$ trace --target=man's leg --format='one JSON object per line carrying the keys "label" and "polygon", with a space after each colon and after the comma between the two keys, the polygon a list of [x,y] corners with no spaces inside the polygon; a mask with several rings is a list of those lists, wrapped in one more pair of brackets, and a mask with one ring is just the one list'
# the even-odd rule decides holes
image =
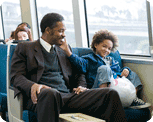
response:
{"label": "man's leg", "polygon": [[27,109],[32,110],[37,113],[37,118],[38,122],[58,122],[59,120],[59,116],[60,110],[63,105],[62,99],[60,94],[61,93],[56,90],[52,89],[42,89],[40,93],[37,97],[38,97],[38,99],[37,104],[32,104],[32,102],[30,99],[28,103]]}
{"label": "man's leg", "polygon": [[[78,95],[75,94],[67,101],[62,109],[62,111],[68,113],[66,112],[71,112],[73,113],[78,112],[82,113],[96,117],[106,120],[108,122],[125,122],[127,121],[125,115],[125,113],[120,100],[119,97],[118,93],[114,90],[109,88],[100,89],[99,87],[98,89],[94,89],[88,90]],[[68,95],[65,97],[68,98]],[[64,101],[64,98],[63,99]]]}

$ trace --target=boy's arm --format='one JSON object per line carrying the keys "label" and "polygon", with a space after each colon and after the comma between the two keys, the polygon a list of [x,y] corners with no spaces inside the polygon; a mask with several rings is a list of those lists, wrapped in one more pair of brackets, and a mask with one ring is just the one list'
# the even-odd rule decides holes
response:
{"label": "boy's arm", "polygon": [[127,77],[131,71],[130,68],[127,67],[123,67],[122,70],[118,62],[119,61],[114,60],[113,56],[112,58],[112,66],[111,67],[112,71],[113,71],[118,75]]}
{"label": "boy's arm", "polygon": [[87,70],[87,64],[88,64],[86,59],[83,58],[76,55],[72,53],[70,49],[68,43],[67,45],[66,39],[65,39],[60,47],[61,48],[65,51],[67,56],[68,56],[68,58],[70,61],[80,72],[85,73],[87,72],[86,68]]}

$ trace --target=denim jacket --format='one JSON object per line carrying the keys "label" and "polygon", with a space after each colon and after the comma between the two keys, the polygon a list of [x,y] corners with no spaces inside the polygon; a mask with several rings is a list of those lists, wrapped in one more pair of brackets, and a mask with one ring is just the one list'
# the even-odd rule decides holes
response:
{"label": "denim jacket", "polygon": [[[96,78],[97,71],[98,67],[102,65],[106,65],[106,62],[105,61],[101,56],[94,53],[86,55],[85,55],[81,57],[77,56],[78,55],[73,54],[69,57],[68,57],[71,63],[81,72],[86,74],[87,84],[88,88],[91,88],[93,86],[95,78]],[[114,78],[118,77],[116,76],[119,75],[120,75],[123,69],[121,69],[120,65],[119,67],[119,62],[113,59],[115,58],[108,56],[106,56],[111,58],[111,63],[110,67],[112,70]],[[130,69],[126,67],[123,67],[129,69],[130,72]]]}

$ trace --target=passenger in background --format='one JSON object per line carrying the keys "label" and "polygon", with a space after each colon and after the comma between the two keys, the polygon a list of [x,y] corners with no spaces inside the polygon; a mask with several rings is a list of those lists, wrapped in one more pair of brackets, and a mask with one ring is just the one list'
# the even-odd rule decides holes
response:
{"label": "passenger in background", "polygon": [[29,37],[29,41],[33,41],[31,32],[31,28],[29,24],[25,22],[21,23],[17,26],[19,27],[23,27],[27,29],[27,32]]}
{"label": "passenger in background", "polygon": [[22,40],[29,41],[28,30],[28,28],[27,27],[19,26],[21,27],[17,27],[17,28],[14,32],[14,40],[11,40],[6,43],[7,44],[13,43],[17,43]]}
{"label": "passenger in background", "polygon": [[29,31],[27,27],[21,26],[20,26],[15,30],[14,34],[15,40],[25,40],[29,41],[28,31]]}
{"label": "passenger in background", "polygon": [[[21,23],[18,25],[16,29],[19,27],[21,27],[26,28],[21,30],[26,30],[26,31],[28,35],[28,39],[29,41],[33,41],[31,32],[31,28],[29,24],[25,22]],[[16,31],[12,31],[11,34],[10,38],[6,39],[5,40],[6,44],[14,42],[12,41],[15,40],[14,33]]]}
{"label": "passenger in background", "polygon": [[11,42],[15,39],[14,35],[14,31],[12,31],[10,37],[7,39],[5,39],[5,43],[8,43],[10,41]]}
{"label": "passenger in background", "polygon": [[[88,85],[89,88],[102,88],[109,87],[109,85],[111,82],[111,77],[114,76],[114,78],[120,77],[124,76],[130,80],[135,87],[136,91],[140,90],[142,87],[142,85],[138,76],[135,72],[131,71],[130,68],[126,67],[125,66],[122,70],[120,66],[119,67],[119,62],[113,59],[115,58],[108,56],[111,52],[111,51],[115,51],[118,45],[118,40],[117,36],[107,30],[100,30],[94,34],[91,46],[93,53],[80,57],[79,57],[71,52],[68,45],[66,43],[66,39],[60,47],[65,51],[68,56],[69,59],[81,72],[86,74]],[[146,103],[140,99],[136,97],[130,107],[133,108],[137,109],[150,107],[151,105],[150,103]]]}

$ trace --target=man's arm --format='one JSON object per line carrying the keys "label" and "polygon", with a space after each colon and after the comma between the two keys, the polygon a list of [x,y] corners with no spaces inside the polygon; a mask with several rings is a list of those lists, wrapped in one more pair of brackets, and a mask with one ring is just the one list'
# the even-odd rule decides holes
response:
{"label": "man's arm", "polygon": [[28,61],[26,60],[30,58],[27,58],[26,51],[26,47],[27,49],[26,45],[20,44],[18,44],[14,52],[14,54],[12,58],[11,67],[11,82],[15,88],[22,92],[23,93],[25,93],[29,98],[30,96],[34,104],[38,103],[37,102],[37,94],[39,94],[42,88],[51,88],[49,87],[44,85],[40,85],[32,81],[27,78],[27,63]]}
{"label": "man's arm", "polygon": [[27,72],[26,59],[26,49],[25,51],[26,46],[20,43],[16,46],[16,48],[13,55],[11,65],[11,70],[10,74],[11,78],[11,82],[15,88],[16,88],[20,91],[25,93],[29,98],[30,96],[30,94],[31,86],[35,83],[30,80],[26,78],[27,73],[26,70]]}

